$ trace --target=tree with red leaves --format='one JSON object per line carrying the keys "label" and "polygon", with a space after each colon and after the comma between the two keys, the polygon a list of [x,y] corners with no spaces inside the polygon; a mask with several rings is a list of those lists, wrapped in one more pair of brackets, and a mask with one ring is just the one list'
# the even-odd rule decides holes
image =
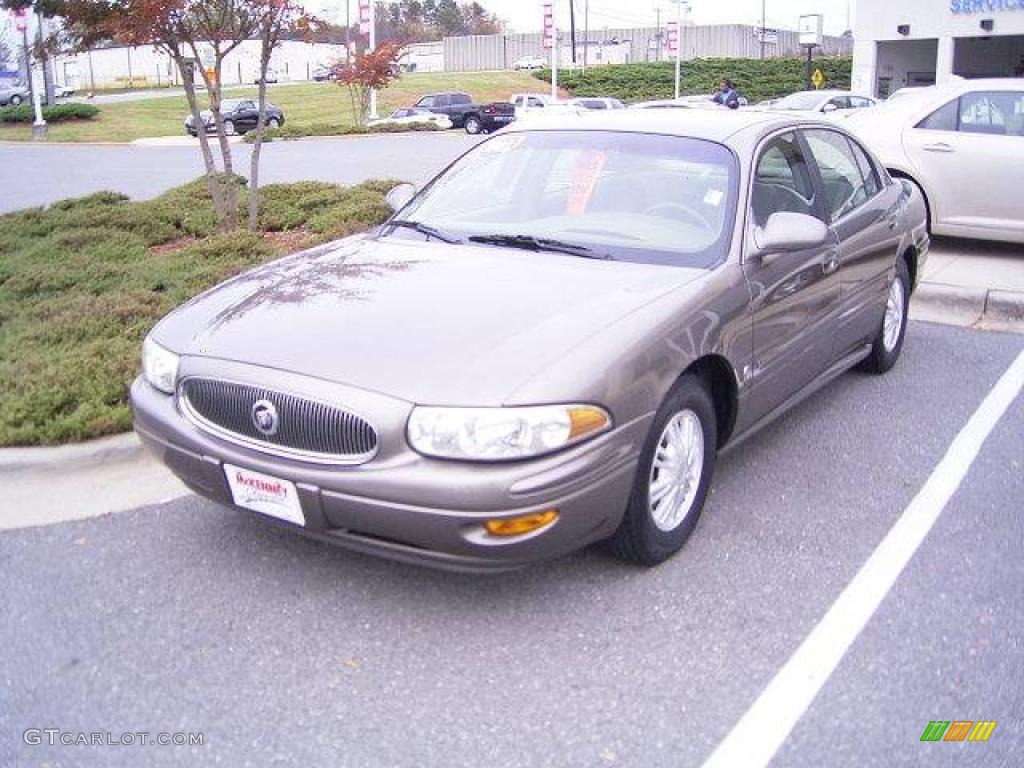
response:
{"label": "tree with red leaves", "polygon": [[[256,35],[261,18],[253,0],[51,0],[55,13],[64,19],[66,30],[79,49],[85,49],[101,43],[113,42],[129,45],[151,45],[167,53],[181,72],[186,97],[196,125],[210,192],[219,224],[223,230],[235,230],[238,225],[238,194],[231,151],[221,112],[221,75],[224,58],[244,41]],[[198,70],[208,95],[221,157],[221,170],[217,168],[209,138],[206,134],[196,91],[195,70]],[[212,65],[208,68],[197,65],[208,57]],[[209,51],[209,57],[200,54]]]}
{"label": "tree with red leaves", "polygon": [[400,75],[400,68],[398,62],[403,46],[400,42],[388,41],[377,45],[375,49],[358,54],[350,61],[339,61],[334,64],[333,71],[337,83],[348,88],[354,116],[359,125],[365,124],[369,106],[371,89],[384,89]]}

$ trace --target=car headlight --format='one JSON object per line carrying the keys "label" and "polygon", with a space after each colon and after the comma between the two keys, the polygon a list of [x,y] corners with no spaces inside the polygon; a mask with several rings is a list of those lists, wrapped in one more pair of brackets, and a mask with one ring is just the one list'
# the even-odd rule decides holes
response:
{"label": "car headlight", "polygon": [[173,394],[176,384],[179,360],[179,356],[165,349],[148,337],[144,340],[142,357],[143,373],[148,383],[157,389],[169,394]]}
{"label": "car headlight", "polygon": [[610,416],[603,408],[587,405],[549,405],[499,408],[415,407],[408,422],[408,438],[411,446],[418,452],[432,457],[478,461],[516,460],[550,453],[610,429],[613,423]]}

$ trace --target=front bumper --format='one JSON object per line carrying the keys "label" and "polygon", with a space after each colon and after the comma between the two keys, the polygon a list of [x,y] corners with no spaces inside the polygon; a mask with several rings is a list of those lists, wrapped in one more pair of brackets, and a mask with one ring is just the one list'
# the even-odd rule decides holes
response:
{"label": "front bumper", "polygon": [[[136,430],[145,445],[195,492],[221,504],[234,506],[222,465],[227,463],[295,482],[305,518],[305,526],[280,523],[348,548],[398,560],[454,570],[474,572],[501,571],[561,555],[607,537],[617,529],[628,502],[640,450],[653,413],[582,444],[550,456],[523,462],[476,464],[429,459],[403,446],[382,451],[375,459],[358,466],[325,466],[266,454],[220,439],[199,429],[181,415],[175,398],[157,391],[140,377],[130,389]],[[556,507],[560,518],[547,528],[514,537],[492,537],[482,526],[486,520],[539,512]]]}

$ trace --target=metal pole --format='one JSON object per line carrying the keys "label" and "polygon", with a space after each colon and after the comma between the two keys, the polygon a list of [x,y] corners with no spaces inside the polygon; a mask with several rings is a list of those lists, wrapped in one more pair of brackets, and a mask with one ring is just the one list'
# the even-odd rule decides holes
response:
{"label": "metal pole", "polygon": [[676,39],[675,44],[676,48],[674,76],[674,90],[676,99],[680,99],[681,89],[681,68],[682,16],[683,0],[677,0],[677,20]]}
{"label": "metal pole", "polygon": [[813,88],[811,78],[812,72],[812,59],[813,45],[809,45],[805,47],[807,52],[806,67],[806,89],[810,90]]}
{"label": "metal pole", "polygon": [[[372,1],[369,7],[369,51],[375,50],[375,41],[376,37],[375,28],[375,10],[376,2]],[[376,89],[371,89],[370,94],[370,119],[378,119],[377,102],[377,93]]]}
{"label": "metal pole", "polygon": [[656,13],[656,32],[655,37],[657,41],[656,58],[656,62],[661,60],[662,33],[660,19],[660,5],[655,7]]}
{"label": "metal pole", "polygon": [[763,59],[765,58],[766,12],[766,0],[762,0],[762,16],[760,48],[760,58]]}
{"label": "metal pole", "polygon": [[557,0],[551,0],[552,10],[552,43],[551,66],[552,70],[551,91],[551,97],[554,102],[558,97],[558,41],[557,18]]}
{"label": "metal pole", "polygon": [[351,26],[350,11],[350,4],[351,0],[345,0],[346,7],[345,14],[346,22],[345,33],[346,63],[351,63],[350,33]]}
{"label": "metal pole", "polygon": [[571,56],[573,64],[575,65],[577,60],[576,55],[576,36],[575,13],[575,0],[570,0],[570,26],[571,48]]}
{"label": "metal pole", "polygon": [[589,37],[589,0],[584,0],[584,41],[583,64],[583,70],[585,73],[588,63]]}

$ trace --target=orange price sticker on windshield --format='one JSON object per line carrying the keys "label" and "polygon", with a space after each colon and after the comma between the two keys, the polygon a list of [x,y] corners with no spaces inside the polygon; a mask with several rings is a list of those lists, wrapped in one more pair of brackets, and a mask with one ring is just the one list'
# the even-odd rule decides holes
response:
{"label": "orange price sticker on windshield", "polygon": [[606,151],[588,150],[580,153],[573,166],[570,188],[566,208],[566,214],[575,216],[582,215],[585,211],[604,167],[607,157]]}

